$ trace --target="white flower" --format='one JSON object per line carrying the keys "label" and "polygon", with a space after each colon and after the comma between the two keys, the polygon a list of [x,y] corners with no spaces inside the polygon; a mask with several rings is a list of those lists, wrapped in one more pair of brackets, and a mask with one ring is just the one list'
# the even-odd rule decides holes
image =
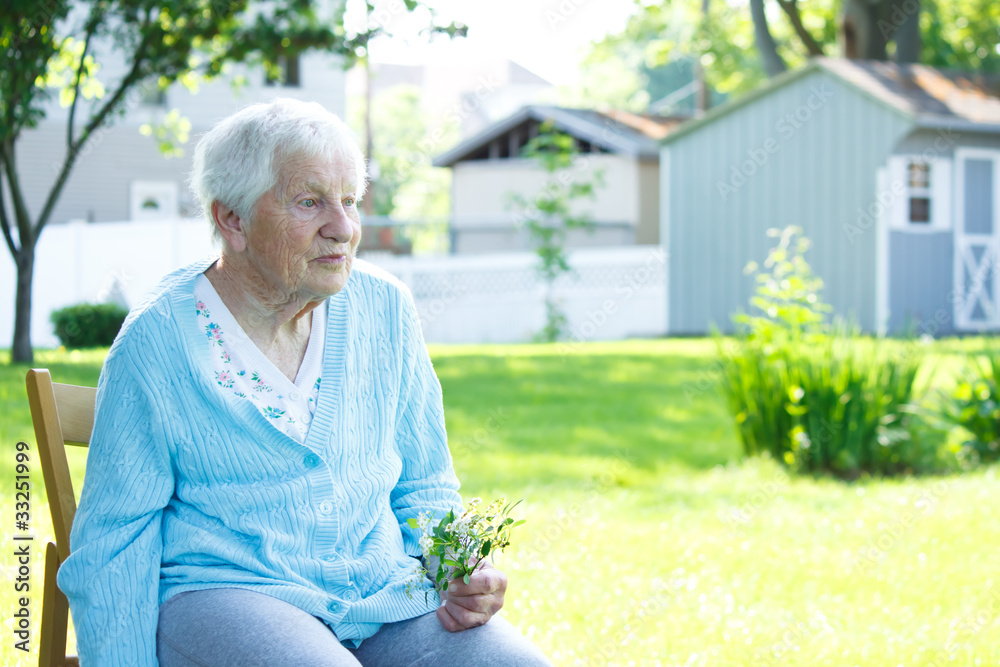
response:
{"label": "white flower", "polygon": [[460,537],[467,537],[469,534],[471,519],[472,518],[464,515],[449,526],[449,532]]}
{"label": "white flower", "polygon": [[430,523],[430,518],[429,514],[425,512],[421,512],[418,517],[417,522],[418,526],[421,530],[425,532]]}
{"label": "white flower", "polygon": [[419,538],[419,545],[423,555],[425,558],[429,556],[430,551],[433,545],[433,541],[431,537],[427,535],[424,535]]}

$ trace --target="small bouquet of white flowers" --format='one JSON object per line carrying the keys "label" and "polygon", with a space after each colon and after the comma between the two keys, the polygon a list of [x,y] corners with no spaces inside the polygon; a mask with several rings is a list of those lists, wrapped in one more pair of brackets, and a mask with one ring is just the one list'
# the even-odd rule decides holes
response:
{"label": "small bouquet of white flowers", "polygon": [[[510,533],[513,528],[523,524],[525,520],[516,521],[508,515],[523,499],[507,505],[505,498],[496,499],[484,509],[480,509],[482,499],[473,497],[464,513],[457,517],[452,510],[436,523],[433,516],[425,512],[421,513],[417,519],[408,519],[408,525],[412,528],[419,528],[422,532],[419,543],[426,565],[436,570],[432,578],[438,591],[447,591],[449,582],[460,577],[467,585],[470,581],[470,575],[493,553],[500,552],[510,544]],[[417,569],[418,580],[430,574],[424,566]],[[415,586],[411,585],[406,589],[410,596]]]}

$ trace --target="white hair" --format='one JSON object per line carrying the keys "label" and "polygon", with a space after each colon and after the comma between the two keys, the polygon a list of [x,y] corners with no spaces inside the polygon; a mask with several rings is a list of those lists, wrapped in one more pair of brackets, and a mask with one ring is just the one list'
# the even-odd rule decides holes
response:
{"label": "white hair", "polygon": [[282,168],[290,161],[320,157],[332,160],[345,156],[354,163],[358,179],[356,197],[360,198],[364,193],[367,177],[365,159],[350,129],[340,118],[317,103],[285,98],[280,98],[267,103],[249,105],[214,125],[199,141],[195,149],[190,184],[191,189],[205,216],[212,224],[213,239],[218,243],[224,242],[212,215],[212,204],[217,202],[233,210],[247,223],[253,223],[258,200],[276,185]]}

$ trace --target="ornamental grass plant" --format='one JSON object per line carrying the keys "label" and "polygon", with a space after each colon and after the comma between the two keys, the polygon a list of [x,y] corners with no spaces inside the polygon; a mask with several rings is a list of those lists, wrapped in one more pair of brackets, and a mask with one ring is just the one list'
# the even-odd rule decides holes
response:
{"label": "ornamental grass plant", "polygon": [[937,391],[937,417],[941,418],[943,430],[957,428],[956,455],[967,467],[1000,460],[1000,342],[993,338],[988,341],[984,354],[971,356],[965,360],[954,388]]}
{"label": "ornamental grass plant", "polygon": [[863,337],[856,327],[839,321],[831,325],[825,317],[831,308],[820,300],[821,279],[813,275],[803,255],[810,245],[796,226],[768,232],[780,238],[777,246],[771,250],[762,270],[751,263],[747,272],[756,273],[757,288],[751,304],[757,314],[734,316],[738,334],[730,341],[715,333],[725,399],[736,424],[745,455],[769,455],[793,469],[805,472],[826,472],[850,479],[866,473],[886,475],[932,468],[936,455],[922,438],[915,437],[917,417],[914,406],[914,383],[925,357],[925,345],[918,341],[897,342]]}

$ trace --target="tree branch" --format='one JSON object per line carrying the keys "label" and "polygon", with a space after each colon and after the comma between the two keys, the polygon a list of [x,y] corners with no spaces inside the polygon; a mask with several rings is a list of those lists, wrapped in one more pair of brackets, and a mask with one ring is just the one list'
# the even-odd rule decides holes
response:
{"label": "tree branch", "polygon": [[[80,151],[95,130],[102,125],[107,118],[124,97],[126,92],[141,78],[139,73],[145,53],[149,46],[151,33],[147,32],[132,57],[132,67],[112,96],[91,119],[76,142],[68,147],[66,156],[58,177],[55,183],[50,191],[33,230],[36,239],[48,220]],[[149,16],[147,11],[147,25]]]}
{"label": "tree branch", "polygon": [[6,210],[6,205],[3,194],[2,178],[6,171],[3,167],[3,162],[0,160],[0,222],[6,242],[13,258],[17,258],[18,250],[12,237],[9,219]]}
{"label": "tree branch", "polygon": [[8,183],[10,187],[13,206],[19,234],[20,247],[23,251],[27,243],[30,246],[34,244],[34,239],[31,232],[30,217],[23,196],[18,176],[15,167],[16,162],[13,142],[9,140],[0,145],[0,160],[2,160]]}
{"label": "tree branch", "polygon": [[776,0],[788,17],[796,33],[802,41],[806,48],[810,56],[821,56],[825,54],[822,45],[818,43],[803,25],[797,4],[797,0]]}
{"label": "tree branch", "polygon": [[73,144],[73,132],[75,112],[77,105],[81,80],[90,41],[99,21],[98,16],[97,4],[92,10],[92,14],[87,24],[85,41],[83,50],[75,79],[73,97],[69,113],[69,117],[67,127],[67,151]]}
{"label": "tree branch", "polygon": [[764,0],[750,0],[750,8],[754,26],[756,46],[763,62],[764,68],[770,79],[787,70],[787,65],[778,53],[776,43],[769,30],[763,4]]}

